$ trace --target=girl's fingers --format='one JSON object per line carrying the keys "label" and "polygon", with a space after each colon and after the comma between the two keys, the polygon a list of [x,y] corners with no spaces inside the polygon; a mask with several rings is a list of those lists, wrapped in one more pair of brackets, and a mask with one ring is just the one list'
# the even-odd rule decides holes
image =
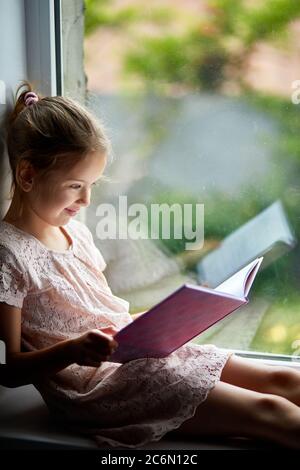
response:
{"label": "girl's fingers", "polygon": [[82,356],[80,363],[82,365],[97,367],[99,367],[100,366],[102,362],[108,361],[113,351],[108,351],[107,353],[102,351],[98,352],[94,350],[86,350],[86,351]]}
{"label": "girl's fingers", "polygon": [[109,342],[114,341],[112,335],[108,333],[108,329],[105,329],[105,333],[103,330],[93,330],[93,334],[94,333],[91,337],[92,340],[96,341]]}
{"label": "girl's fingers", "polygon": [[93,360],[104,360],[111,355],[113,351],[111,350],[103,350],[95,351],[95,349],[93,349],[88,351],[87,352],[86,357]]}
{"label": "girl's fingers", "polygon": [[111,327],[102,328],[98,330],[102,332],[105,334],[111,335],[115,335],[118,331],[116,328],[109,326]]}
{"label": "girl's fingers", "polygon": [[98,351],[94,349],[93,349],[86,351],[86,357],[88,360],[97,361],[102,361],[107,360],[107,358],[111,355],[113,351],[111,350],[100,350]]}
{"label": "girl's fingers", "polygon": [[101,334],[101,336],[95,337],[95,344],[102,349],[105,349],[106,345],[109,351],[110,350],[116,348],[118,345],[117,341],[113,339],[113,337],[105,333],[103,334],[107,337],[104,338]]}
{"label": "girl's fingers", "polygon": [[119,344],[110,336],[104,333],[100,333],[100,335],[98,330],[96,334],[92,335],[89,343],[86,344],[85,348],[87,355],[95,354],[97,358],[100,355],[110,356],[116,349]]}

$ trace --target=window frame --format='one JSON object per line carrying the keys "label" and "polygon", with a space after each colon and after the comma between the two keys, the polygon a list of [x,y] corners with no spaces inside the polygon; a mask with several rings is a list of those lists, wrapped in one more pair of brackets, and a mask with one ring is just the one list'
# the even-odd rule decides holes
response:
{"label": "window frame", "polygon": [[227,348],[218,348],[224,351],[231,351],[238,356],[244,358],[250,359],[255,362],[262,364],[275,366],[279,366],[290,367],[296,369],[300,371],[300,356],[290,356],[281,354],[277,354],[261,352],[243,350],[239,350]]}
{"label": "window frame", "polygon": [[61,0],[26,0],[24,1],[25,17],[26,45],[27,71],[28,79],[37,85],[38,90],[44,95],[53,96],[63,93],[63,75],[61,29]]}

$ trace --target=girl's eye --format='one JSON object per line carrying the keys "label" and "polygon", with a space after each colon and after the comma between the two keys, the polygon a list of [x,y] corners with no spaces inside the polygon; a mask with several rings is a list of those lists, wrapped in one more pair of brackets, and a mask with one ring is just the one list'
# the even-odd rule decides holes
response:
{"label": "girl's eye", "polygon": [[[74,184],[70,186],[70,188],[75,189],[80,189],[81,187],[81,185],[78,185]],[[99,184],[99,182],[94,182],[96,183],[92,183],[92,186],[98,186]]]}

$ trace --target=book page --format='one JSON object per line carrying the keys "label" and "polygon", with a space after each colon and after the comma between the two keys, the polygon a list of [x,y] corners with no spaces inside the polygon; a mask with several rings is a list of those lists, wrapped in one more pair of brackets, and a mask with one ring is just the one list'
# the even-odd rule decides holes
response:
{"label": "book page", "polygon": [[282,205],[280,201],[277,201],[224,239],[220,247],[208,254],[197,266],[198,272],[198,279],[200,283],[204,283],[211,287],[216,287],[241,268],[256,258],[262,256],[264,257],[263,267],[265,267],[280,256],[295,246],[296,240],[291,230]]}
{"label": "book page", "polygon": [[250,263],[232,276],[228,279],[215,288],[215,291],[231,294],[236,296],[240,298],[246,298],[248,294],[261,263],[263,259],[262,257],[257,259]]}

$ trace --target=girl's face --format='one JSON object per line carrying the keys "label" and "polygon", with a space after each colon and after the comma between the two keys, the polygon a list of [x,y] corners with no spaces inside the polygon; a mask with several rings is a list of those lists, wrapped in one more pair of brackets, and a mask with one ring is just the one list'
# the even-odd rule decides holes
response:
{"label": "girl's face", "polygon": [[27,193],[28,197],[28,202],[37,216],[47,223],[56,226],[67,224],[71,217],[75,216],[82,207],[86,207],[90,205],[91,190],[93,186],[101,176],[104,170],[106,163],[106,156],[98,152],[92,152],[86,156],[83,160],[76,164],[72,169],[65,172],[56,172],[46,176],[38,181],[37,188]]}

